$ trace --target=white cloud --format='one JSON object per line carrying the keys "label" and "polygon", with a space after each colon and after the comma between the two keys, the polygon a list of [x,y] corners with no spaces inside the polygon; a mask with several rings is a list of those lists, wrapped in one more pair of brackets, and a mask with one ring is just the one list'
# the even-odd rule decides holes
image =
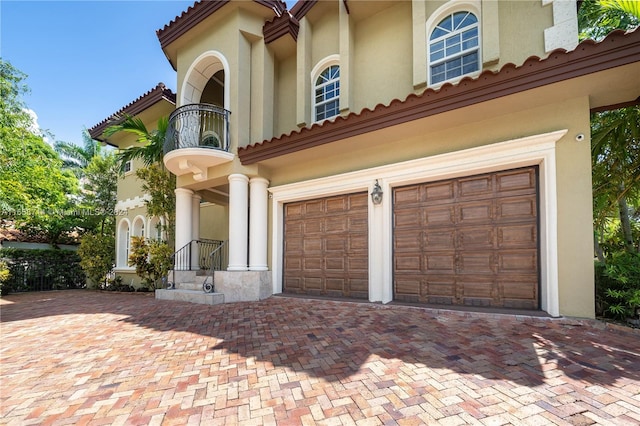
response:
{"label": "white cloud", "polygon": [[52,146],[53,146],[53,142],[49,140],[46,133],[40,127],[38,121],[38,117],[35,111],[29,108],[22,110],[30,116],[31,122],[27,129],[29,131],[35,135],[42,137],[45,142]]}

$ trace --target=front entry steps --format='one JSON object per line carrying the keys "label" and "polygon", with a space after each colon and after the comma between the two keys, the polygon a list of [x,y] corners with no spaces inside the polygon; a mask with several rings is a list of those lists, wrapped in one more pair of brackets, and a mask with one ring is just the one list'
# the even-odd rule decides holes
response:
{"label": "front entry steps", "polygon": [[[169,279],[174,274],[173,281],[176,288],[168,289],[156,289],[154,298],[162,300],[171,300],[202,304],[212,305],[221,304],[225,302],[224,294],[220,293],[206,293],[203,289],[203,284],[207,276],[200,275],[200,271],[177,271],[174,273],[169,273]],[[209,276],[209,282],[211,282],[211,277]]]}
{"label": "front entry steps", "polygon": [[[224,303],[247,302],[263,300],[271,296],[273,291],[270,271],[215,271],[214,287],[216,292],[207,294],[203,289],[203,284],[207,276],[204,271],[177,271],[169,273],[169,281],[175,283],[175,289],[158,289],[155,293],[155,299],[184,301],[194,303],[213,305]],[[211,278],[209,274],[207,283],[211,283]]]}

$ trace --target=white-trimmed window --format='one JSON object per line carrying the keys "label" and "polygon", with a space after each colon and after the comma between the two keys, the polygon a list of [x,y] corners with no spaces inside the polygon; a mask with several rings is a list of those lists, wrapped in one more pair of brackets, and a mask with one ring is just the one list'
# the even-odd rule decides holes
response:
{"label": "white-trimmed window", "polygon": [[128,259],[130,252],[130,225],[129,220],[125,218],[120,221],[118,226],[117,237],[116,260],[116,267],[123,268],[128,267]]}
{"label": "white-trimmed window", "polygon": [[131,159],[124,164],[124,173],[127,174],[131,172],[132,170],[133,165]]}
{"label": "white-trimmed window", "polygon": [[338,64],[333,64],[323,69],[314,81],[313,94],[313,106],[314,122],[319,122],[339,115],[340,81],[340,68]]}
{"label": "white-trimmed window", "polygon": [[440,21],[429,35],[428,50],[429,74],[429,84],[433,85],[452,80],[479,71],[481,63],[479,25],[477,16],[470,11],[459,11],[450,14]]}

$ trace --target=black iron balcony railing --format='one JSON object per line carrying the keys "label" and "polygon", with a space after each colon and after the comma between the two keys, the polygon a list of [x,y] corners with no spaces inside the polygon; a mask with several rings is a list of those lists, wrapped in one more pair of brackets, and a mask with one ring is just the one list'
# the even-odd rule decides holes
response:
{"label": "black iron balcony railing", "polygon": [[165,154],[177,149],[188,148],[208,148],[229,152],[229,111],[217,106],[208,104],[188,104],[174,110],[169,117],[169,121],[164,144],[164,150]]}

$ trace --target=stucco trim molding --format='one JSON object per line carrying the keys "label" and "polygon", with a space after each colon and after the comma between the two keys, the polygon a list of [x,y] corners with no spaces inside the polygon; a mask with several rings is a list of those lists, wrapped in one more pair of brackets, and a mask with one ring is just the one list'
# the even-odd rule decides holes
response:
{"label": "stucco trim molding", "polygon": [[540,298],[542,310],[553,316],[559,316],[558,247],[557,235],[556,144],[568,131],[564,129],[553,132],[529,136],[464,150],[311,180],[268,188],[272,196],[272,247],[273,293],[283,292],[283,278],[284,204],[291,202],[365,191],[371,192],[375,179],[379,182],[385,195],[381,206],[374,206],[369,199],[369,301],[387,303],[393,300],[393,255],[392,251],[393,225],[393,209],[391,193],[394,187],[535,165],[539,166],[539,179],[540,254],[541,266]]}
{"label": "stucco trim molding", "polygon": [[137,196],[132,199],[128,198],[125,200],[120,200],[116,203],[115,210],[118,211],[125,211],[145,206],[147,201],[151,199],[151,195],[145,194],[142,196]]}

